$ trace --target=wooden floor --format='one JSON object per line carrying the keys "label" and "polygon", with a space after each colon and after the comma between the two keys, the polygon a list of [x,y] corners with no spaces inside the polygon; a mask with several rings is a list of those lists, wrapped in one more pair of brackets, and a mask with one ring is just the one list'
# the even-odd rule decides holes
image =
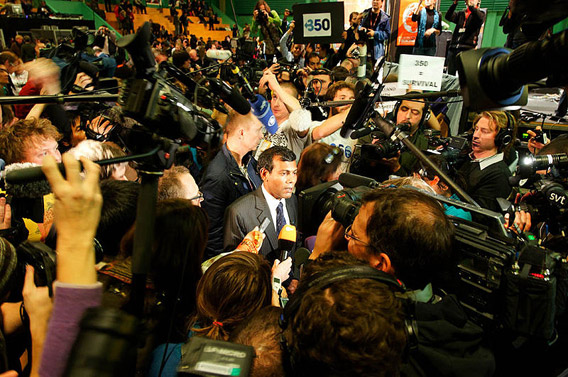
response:
{"label": "wooden floor", "polygon": [[[147,14],[134,14],[134,28],[135,30],[146,22],[152,20],[152,22],[157,23],[164,26],[170,33],[174,33],[174,25],[168,9],[146,7]],[[198,38],[202,36],[205,41],[210,37],[214,40],[222,40],[227,36],[231,36],[232,34],[230,30],[218,30],[210,31],[208,25],[199,23],[199,17],[190,17],[191,22],[188,27],[190,34],[195,34]],[[120,26],[114,12],[105,12],[106,16],[106,21],[116,30],[120,32]],[[216,29],[228,29],[231,27],[225,24],[215,24]],[[104,9],[104,5],[101,3],[101,9]]]}

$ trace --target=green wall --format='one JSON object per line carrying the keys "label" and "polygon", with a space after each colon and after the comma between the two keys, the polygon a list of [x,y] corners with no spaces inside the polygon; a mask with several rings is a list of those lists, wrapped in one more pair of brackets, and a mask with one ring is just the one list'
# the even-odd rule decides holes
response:
{"label": "green wall", "polygon": [[117,36],[122,36],[108,24],[90,8],[85,4],[81,2],[60,0],[46,0],[46,4],[56,13],[82,15],[84,20],[93,20],[95,24],[95,29],[97,29],[101,26],[106,26],[110,29],[116,32]]}
{"label": "green wall", "polygon": [[[482,47],[490,47],[503,46],[506,41],[506,36],[499,25],[500,19],[510,0],[481,0],[481,7],[488,10],[483,36]],[[245,22],[250,24],[252,17],[252,13],[257,0],[232,0],[238,17],[239,26],[243,26]],[[269,0],[268,2],[271,8],[275,10],[282,15],[285,8],[292,9],[293,4],[302,3],[329,2],[327,0],[321,1],[309,0],[300,2],[288,0]],[[440,0],[440,10],[443,16],[453,2],[453,0]],[[232,16],[232,12],[230,4],[230,0],[210,0],[216,3],[225,1],[225,7],[224,12],[228,15]],[[558,32],[568,28],[568,19],[555,26],[554,31]],[[465,9],[464,2],[460,0],[457,9]],[[450,27],[453,31],[455,25],[450,23]]]}

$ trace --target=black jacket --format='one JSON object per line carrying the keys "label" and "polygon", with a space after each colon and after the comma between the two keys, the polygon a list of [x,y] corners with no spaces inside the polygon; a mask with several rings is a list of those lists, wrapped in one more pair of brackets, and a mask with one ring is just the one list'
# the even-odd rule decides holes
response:
{"label": "black jacket", "polygon": [[254,190],[262,184],[260,177],[257,172],[257,163],[252,156],[252,153],[246,154],[243,160],[246,161],[247,170],[250,180],[250,182],[242,173],[236,161],[227,148],[225,143],[221,149],[209,164],[199,185],[204,196],[204,200],[202,206],[208,214],[210,223],[209,230],[209,238],[204,257],[204,261],[223,252],[223,219],[226,208],[233,202],[240,197]]}
{"label": "black jacket", "polygon": [[510,171],[507,165],[503,160],[486,167],[482,170],[479,162],[470,161],[466,162],[460,167],[459,172],[467,183],[465,190],[478,204],[484,208],[499,212],[500,208],[496,200],[498,197],[507,198],[511,192],[511,188],[508,179],[511,175]]}
{"label": "black jacket", "polygon": [[466,10],[455,12],[457,4],[452,4],[445,15],[446,20],[456,24],[450,45],[450,48],[464,49],[464,50],[476,48],[478,41],[478,37],[481,27],[485,20],[485,14],[480,10],[474,7],[470,7],[471,15],[466,19]]}

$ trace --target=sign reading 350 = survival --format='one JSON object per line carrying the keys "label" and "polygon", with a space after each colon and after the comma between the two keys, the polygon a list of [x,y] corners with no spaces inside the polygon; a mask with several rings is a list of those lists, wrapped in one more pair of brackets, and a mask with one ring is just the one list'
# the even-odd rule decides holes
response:
{"label": "sign reading 350 = survival", "polygon": [[305,37],[328,37],[332,35],[331,24],[331,13],[310,13],[303,15],[303,29]]}

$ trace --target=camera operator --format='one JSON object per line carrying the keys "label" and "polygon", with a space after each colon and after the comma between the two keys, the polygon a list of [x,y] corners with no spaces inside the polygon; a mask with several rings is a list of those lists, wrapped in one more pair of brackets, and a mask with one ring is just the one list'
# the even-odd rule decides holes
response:
{"label": "camera operator", "polygon": [[[402,375],[425,375],[429,376],[450,375],[492,376],[495,364],[492,354],[480,345],[483,337],[483,330],[467,320],[467,315],[454,296],[445,294],[438,288],[445,288],[442,283],[452,283],[448,279],[453,270],[454,256],[453,247],[454,227],[444,213],[443,208],[436,200],[416,190],[402,188],[374,189],[363,196],[362,205],[352,224],[346,229],[333,219],[330,212],[319,227],[313,252],[309,259],[316,259],[327,251],[340,249],[347,239],[347,251],[376,269],[392,275],[405,284],[408,290],[405,296],[413,300],[418,321],[418,348],[410,351],[408,359],[403,364]],[[422,310],[428,313],[428,318],[420,316]]]}
{"label": "camera operator", "polygon": [[278,53],[277,47],[278,47],[280,39],[280,34],[281,20],[278,14],[275,10],[271,10],[266,1],[262,0],[259,0],[255,6],[251,28],[252,33],[259,33],[259,39],[265,43],[265,59],[269,62],[273,62],[274,55]]}
{"label": "camera operator", "polygon": [[367,37],[359,31],[359,26],[361,19],[361,14],[357,12],[352,12],[349,17],[349,21],[350,27],[345,31],[343,35],[344,41],[341,47],[338,51],[339,56],[341,60],[345,59],[347,55],[347,51],[351,48],[352,45]]}
{"label": "camera operator", "polygon": [[[395,106],[394,120],[397,126],[407,133],[410,141],[417,147],[422,150],[428,149],[428,140],[424,133],[424,126],[428,120],[429,105],[422,100],[404,100]],[[400,176],[410,176],[415,169],[418,160],[412,152],[406,150],[402,152],[399,151],[394,157],[382,158],[377,162],[385,168],[380,170],[387,170],[374,175],[378,180],[383,180],[392,174]],[[371,135],[360,139],[358,143],[363,144],[384,142],[384,138],[374,139]],[[371,165],[376,161],[370,161]],[[376,170],[372,166],[371,169]]]}
{"label": "camera operator", "polygon": [[116,46],[116,35],[114,31],[110,31],[107,26],[100,26],[95,35],[95,40],[93,45],[101,48],[103,53],[109,56],[114,56],[116,52],[117,47]]}
{"label": "camera operator", "polygon": [[499,207],[496,201],[497,198],[507,198],[512,190],[508,179],[511,175],[508,165],[504,162],[505,154],[512,148],[517,124],[510,124],[510,115],[500,111],[486,111],[478,115],[474,121],[472,145],[470,156],[470,160],[465,162],[459,169],[459,173],[463,176],[466,181],[465,191],[479,204],[483,207],[495,211],[499,211]]}

